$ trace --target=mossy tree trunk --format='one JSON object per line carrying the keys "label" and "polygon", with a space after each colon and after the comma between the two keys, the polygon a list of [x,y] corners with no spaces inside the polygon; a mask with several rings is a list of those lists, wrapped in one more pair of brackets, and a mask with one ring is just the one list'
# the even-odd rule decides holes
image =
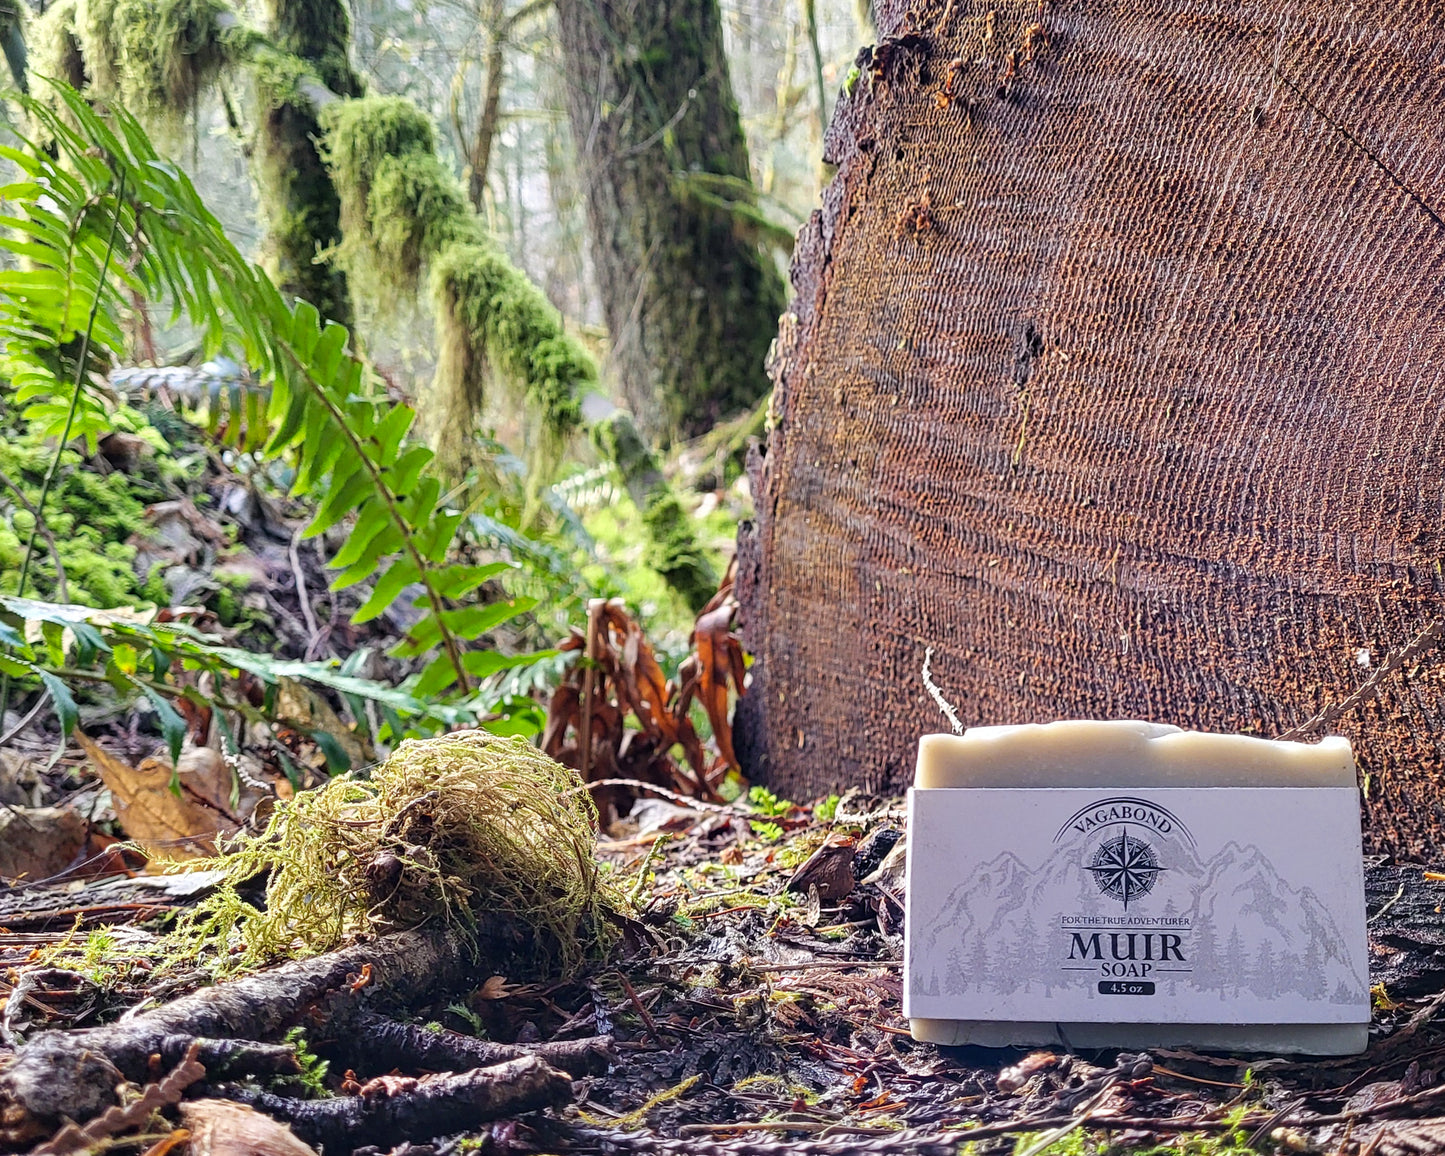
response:
{"label": "mossy tree trunk", "polygon": [[[322,133],[314,101],[301,91],[299,79],[289,69],[257,70],[257,87],[261,102],[258,132],[259,182],[268,223],[270,255],[282,290],[315,304],[323,316],[349,324],[351,307],[345,274],[330,257],[319,257],[340,241],[340,201],[316,144]],[[359,97],[364,85],[349,61],[350,19],[345,0],[267,0],[268,31],[277,48],[307,65],[330,91],[338,97]]]}
{"label": "mossy tree trunk", "polygon": [[611,371],[649,434],[696,436],[719,420],[751,407],[769,388],[763,364],[785,302],[782,280],[758,242],[746,144],[728,74],[717,0],[647,0],[643,4],[602,0],[557,0],[559,35],[568,63],[568,113],[587,183],[592,248],[603,305],[613,343]]}
{"label": "mossy tree trunk", "polygon": [[19,0],[0,0],[0,49],[4,54],[14,83],[23,92],[28,92],[28,77],[27,52]]}

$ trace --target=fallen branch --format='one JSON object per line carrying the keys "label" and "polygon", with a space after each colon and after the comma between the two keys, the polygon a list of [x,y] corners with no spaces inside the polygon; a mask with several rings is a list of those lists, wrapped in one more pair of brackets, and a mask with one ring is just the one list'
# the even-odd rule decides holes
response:
{"label": "fallen branch", "polygon": [[[55,1031],[38,1034],[17,1052],[13,1062],[0,1076],[0,1112],[7,1123],[26,1118],[53,1123],[65,1118],[84,1122],[115,1103],[116,1072],[135,1083],[147,1079],[151,1054],[174,1054],[178,1038],[261,1040],[278,1036],[308,1013],[320,1016],[322,1025],[330,1012],[327,997],[350,987],[369,968],[368,998],[410,1003],[476,985],[490,972],[477,970],[478,951],[455,931],[406,931],[286,965],[192,993],[163,1006],[108,1025],[76,1031]],[[308,1019],[308,1031],[319,1025]]]}
{"label": "fallen branch", "polygon": [[178,1103],[185,1090],[206,1075],[206,1068],[196,1060],[200,1045],[193,1043],[180,1064],[160,1081],[148,1085],[139,1097],[123,1107],[114,1105],[84,1127],[72,1123],[66,1125],[49,1141],[33,1150],[32,1156],[61,1156],[90,1151],[103,1141],[146,1123],[155,1111]]}
{"label": "fallen branch", "polygon": [[603,1074],[607,1069],[611,1058],[612,1039],[606,1036],[516,1046],[481,1040],[452,1031],[433,1031],[366,1011],[358,1011],[353,1015],[336,1016],[329,1032],[315,1038],[310,1046],[334,1062],[366,1072],[386,1072],[395,1068],[437,1071],[460,1071],[496,1065],[532,1056],[575,1076]]}
{"label": "fallen branch", "polygon": [[408,1141],[421,1141],[474,1128],[484,1122],[569,1102],[571,1095],[571,1078],[536,1056],[529,1056],[492,1067],[414,1078],[386,1076],[368,1082],[359,1095],[320,1100],[300,1100],[237,1088],[224,1090],[225,1097],[251,1106],[289,1124],[298,1138],[327,1152],[349,1152],[363,1143],[384,1149]]}

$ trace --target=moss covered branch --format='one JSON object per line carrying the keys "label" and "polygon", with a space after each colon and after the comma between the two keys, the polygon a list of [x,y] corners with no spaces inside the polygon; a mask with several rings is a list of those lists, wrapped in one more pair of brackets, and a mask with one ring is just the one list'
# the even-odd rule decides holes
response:
{"label": "moss covered branch", "polygon": [[592,437],[599,450],[615,463],[631,498],[641,513],[648,538],[647,564],[677,590],[694,612],[700,611],[717,590],[718,578],[699,548],[690,521],[650,447],[627,412],[619,410],[593,426]]}
{"label": "moss covered branch", "polygon": [[[428,421],[440,457],[461,465],[484,405],[488,383],[499,378],[521,392],[524,409],[537,420],[542,475],[582,420],[580,397],[596,387],[597,371],[590,357],[563,328],[561,316],[526,275],[512,265],[490,239],[456,179],[437,157],[433,122],[405,98],[379,97],[337,103],[325,111],[327,161],[342,201],[343,257],[354,287],[384,295],[419,289],[425,272],[441,348]],[[689,519],[628,414],[619,412],[594,428],[594,442],[617,466],[642,515],[649,540],[649,563],[696,609],[716,590],[716,578],[699,550]]]}
{"label": "moss covered branch", "polygon": [[[283,290],[313,303],[324,316],[347,323],[351,312],[345,277],[328,254],[340,241],[339,202],[315,143],[321,132],[316,111],[324,102],[359,95],[363,84],[349,62],[350,24],[344,0],[267,0],[265,32],[245,24],[227,0],[59,0],[37,25],[34,67],[40,74],[64,79],[77,89],[118,100],[154,130],[174,137],[204,92],[214,87],[228,69],[244,67],[253,79],[260,104],[257,147],[251,151],[268,228],[268,260]],[[3,30],[3,6],[14,0],[0,0],[0,34]]]}
{"label": "moss covered branch", "polygon": [[398,290],[416,291],[426,270],[441,352],[428,420],[440,457],[458,466],[467,462],[467,442],[485,405],[488,383],[498,379],[519,393],[526,412],[537,420],[541,463],[555,462],[565,439],[581,425],[580,396],[596,385],[596,369],[590,357],[564,330],[561,317],[537,287],[500,252],[469,205],[460,184],[437,156],[433,123],[412,102],[393,96],[339,102],[325,111],[327,159],[342,202],[343,243],[340,255],[358,292],[371,292],[384,307]]}
{"label": "moss covered branch", "polygon": [[258,184],[268,226],[268,258],[282,289],[312,302],[326,316],[349,324],[351,303],[346,275],[331,252],[341,242],[340,201],[316,142],[322,134],[317,105],[305,84],[306,74],[314,74],[329,93],[344,98],[361,96],[364,85],[349,61],[350,19],[344,0],[266,0],[267,32],[274,50],[259,57],[254,73],[261,109],[257,131]]}

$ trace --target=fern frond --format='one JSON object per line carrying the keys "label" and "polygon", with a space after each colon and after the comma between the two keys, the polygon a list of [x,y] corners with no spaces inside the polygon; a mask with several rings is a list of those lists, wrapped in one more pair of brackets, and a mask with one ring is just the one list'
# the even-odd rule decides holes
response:
{"label": "fern frond", "polygon": [[[410,407],[389,402],[353,351],[346,328],[324,319],[305,301],[286,301],[264,272],[241,255],[181,169],[159,155],[135,117],[116,107],[103,115],[74,90],[56,82],[57,105],[19,97],[42,138],[53,141],[54,156],[34,146],[7,152],[25,177],[0,196],[24,208],[6,220],[17,236],[9,247],[25,259],[26,269],[0,274],[0,371],[11,375],[29,418],[54,425],[69,348],[92,302],[99,301],[94,343],[111,352],[123,348],[123,300],[131,292],[164,305],[199,329],[203,356],[247,366],[258,388],[227,395],[226,404],[252,407],[228,434],[263,459],[284,458],[292,468],[292,493],[312,496],[319,510],[306,532],[314,536],[354,517],[347,539],[329,560],[337,588],[381,576],[365,610],[376,615],[413,583],[421,586],[423,614],[401,646],[404,655],[438,654],[421,676],[429,693],[472,689],[466,646],[503,619],[528,609],[521,600],[482,609],[458,604],[476,588],[468,569],[444,565],[462,514],[443,507],[430,451],[407,440],[417,416]],[[87,365],[78,432],[93,440],[106,427],[104,377]],[[102,259],[104,239],[114,219],[120,239],[109,276]]]}

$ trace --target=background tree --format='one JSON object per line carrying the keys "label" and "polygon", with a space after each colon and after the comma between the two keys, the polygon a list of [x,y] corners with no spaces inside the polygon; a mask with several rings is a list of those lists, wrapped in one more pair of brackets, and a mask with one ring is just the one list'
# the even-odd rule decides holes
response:
{"label": "background tree", "polygon": [[269,252],[282,290],[312,302],[324,316],[349,324],[352,309],[345,275],[329,254],[340,241],[340,203],[316,144],[322,135],[315,95],[303,91],[303,69],[312,71],[329,92],[340,99],[361,96],[365,86],[350,62],[351,25],[346,0],[266,0],[266,31],[279,53],[254,70],[259,103],[257,134],[258,185],[267,223]]}
{"label": "background tree", "polygon": [[23,24],[23,11],[19,0],[0,0],[0,49],[4,55],[13,81],[22,92],[28,91],[27,55]]}
{"label": "background tree", "polygon": [[558,30],[568,66],[568,114],[585,179],[594,265],[611,340],[610,367],[631,407],[652,432],[695,436],[732,414],[755,405],[768,388],[763,366],[784,302],[782,280],[760,243],[766,221],[756,207],[746,144],[730,82],[717,0],[650,0],[646,4],[561,0],[556,6]]}

